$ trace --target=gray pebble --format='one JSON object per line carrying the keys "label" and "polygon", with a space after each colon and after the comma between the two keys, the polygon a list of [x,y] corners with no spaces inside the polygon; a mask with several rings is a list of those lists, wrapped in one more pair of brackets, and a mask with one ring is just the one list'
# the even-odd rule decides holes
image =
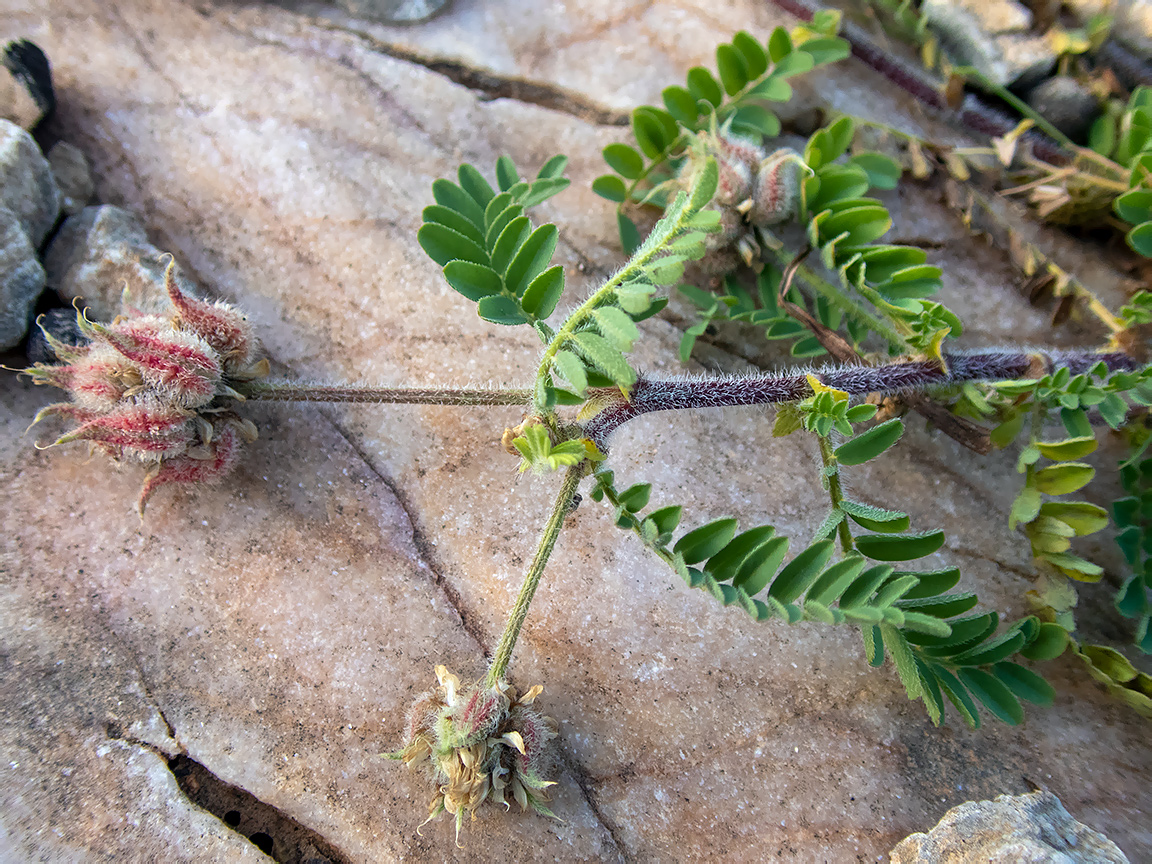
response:
{"label": "gray pebble", "polygon": [[45,274],[19,216],[7,208],[0,207],[0,350],[8,350],[18,345],[23,339],[28,329],[37,300],[45,285]]}
{"label": "gray pebble", "polygon": [[87,160],[80,149],[66,142],[62,141],[54,145],[46,155],[61,195],[61,208],[66,215],[72,215],[88,204],[94,193],[94,183]]}
{"label": "gray pebble", "polygon": [[1083,142],[1091,124],[1100,113],[1099,102],[1089,89],[1070,76],[1056,76],[1044,82],[1031,91],[1027,98],[1028,104],[1072,140]]}
{"label": "gray pebble", "polygon": [[0,205],[16,213],[34,247],[39,248],[56,221],[60,208],[60,194],[48,163],[31,135],[21,127],[7,120],[0,120]]}
{"label": "gray pebble", "polygon": [[[78,297],[87,305],[94,320],[108,321],[133,309],[146,314],[164,314],[172,311],[164,285],[164,273],[169,259],[150,242],[142,225],[133,213],[112,205],[88,206],[66,219],[47,249],[44,261],[48,282],[66,302]],[[177,266],[176,279],[182,291],[201,298],[202,293],[184,277]]]}

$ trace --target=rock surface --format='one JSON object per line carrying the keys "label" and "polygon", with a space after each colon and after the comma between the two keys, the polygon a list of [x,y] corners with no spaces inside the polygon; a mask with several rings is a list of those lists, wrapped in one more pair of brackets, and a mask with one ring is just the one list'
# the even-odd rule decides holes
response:
{"label": "rock surface", "polygon": [[968,802],[949,811],[930,832],[913,834],[891,851],[891,864],[1020,864],[1128,864],[1128,858],[1107,837],[1075,820],[1050,791],[1017,796],[1003,795],[992,801]]}
{"label": "rock surface", "polygon": [[[170,304],[164,285],[163,275],[168,263],[165,253],[151,243],[138,215],[110,204],[84,208],[64,222],[48,247],[44,263],[49,285],[54,288],[63,300],[82,299],[94,320],[109,321],[122,313],[125,303],[146,314],[166,312]],[[175,278],[182,289],[198,297],[202,292],[191,284],[178,264]]]}
{"label": "rock surface", "polygon": [[45,273],[18,215],[6,207],[0,206],[0,350],[7,350],[20,344],[26,334],[36,302],[45,285]]}
{"label": "rock surface", "polygon": [[0,204],[17,215],[33,246],[38,248],[55,222],[60,208],[60,194],[47,161],[30,134],[15,124],[5,120],[0,120]]}
{"label": "rock surface", "polygon": [[86,158],[80,150],[67,142],[62,141],[55,144],[46,155],[61,195],[61,208],[65,214],[72,215],[81,210],[90,200],[94,191],[94,184]]}
{"label": "rock surface", "polygon": [[[488,811],[455,842],[446,821],[417,830],[432,792],[423,779],[375,756],[399,744],[406,703],[427,688],[435,664],[478,675],[496,642],[554,493],[556,477],[519,479],[498,438],[520,411],[412,407],[252,407],[261,434],[231,478],[216,486],[157,494],[142,524],[131,511],[142,474],[65,447],[38,453],[21,434],[38,409],[56,397],[10,375],[0,386],[0,507],[11,514],[0,549],[5,644],[0,747],[23,773],[0,787],[0,826],[12,858],[151,860],[242,860],[256,848],[183,798],[160,756],[175,751],[322,838],[346,862],[756,859],[872,861],[964,800],[1027,791],[1030,777],[1130,853],[1151,847],[1152,769],[1145,722],[1113,702],[1068,658],[1045,670],[1061,695],[1019,728],[932,726],[888,670],[870,670],[846,628],[762,626],[677,584],[677,578],[612,527],[612,517],[587,497],[563,533],[512,663],[513,683],[546,686],[537,704],[561,725],[553,809],[566,821]],[[488,173],[502,152],[530,171],[560,149],[570,155],[573,186],[539,211],[562,226],[559,253],[576,299],[621,263],[612,209],[589,191],[605,145],[625,138],[620,111],[652,100],[742,27],[762,37],[788,18],[764,3],[460,3],[424,26],[394,29],[358,21],[327,6],[133,0],[0,0],[0,27],[32,35],[53,58],[59,104],[51,127],[91,158],[98,200],[136,212],[158,250],[172,250],[196,282],[245,307],[277,366],[300,378],[442,385],[492,381],[519,386],[531,375],[539,347],[532,334],[485,324],[445,283],[414,240],[431,182],[469,160]],[[775,439],[763,412],[737,411],[631,423],[614,442],[618,478],[653,482],[653,501],[683,504],[692,523],[730,514],[804,540],[824,515],[813,447]],[[851,478],[868,502],[907,509],[916,527],[944,527],[950,540],[935,563],[959,563],[987,606],[1020,616],[1031,574],[1026,545],[1005,526],[1017,481],[1010,453],[978,459],[912,423],[899,447]],[[900,240],[927,242],[948,275],[946,300],[965,318],[968,344],[1040,341],[1087,344],[1098,334],[1050,327],[1016,292],[1005,255],[969,237],[931,191],[912,184],[889,196]],[[851,65],[796,82],[801,97],[953,141],[864,68]],[[635,362],[655,372],[673,372],[680,331],[666,320],[649,320]],[[1106,585],[1086,587],[1084,604],[1113,629]],[[741,368],[741,359],[714,347],[709,368]]]}

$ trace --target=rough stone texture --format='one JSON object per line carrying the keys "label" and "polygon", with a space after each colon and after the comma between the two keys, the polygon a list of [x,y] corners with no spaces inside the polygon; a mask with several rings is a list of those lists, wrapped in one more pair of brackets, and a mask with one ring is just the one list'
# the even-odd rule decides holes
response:
{"label": "rough stone texture", "polygon": [[1009,0],[988,3],[981,0],[959,3],[948,0],[933,0],[922,5],[923,15],[939,38],[941,46],[955,64],[973,66],[996,84],[1008,85],[1023,78],[1031,79],[1044,74],[1057,59],[1047,36],[1027,34],[1032,18],[1027,9]]}
{"label": "rough stone texture", "polygon": [[1084,22],[1095,15],[1106,13],[1113,17],[1113,25],[1110,33],[1114,38],[1146,58],[1152,54],[1152,3],[1147,0],[1065,0],[1065,4],[1073,10]]}
{"label": "rough stone texture", "polygon": [[396,24],[413,24],[429,19],[444,8],[449,0],[337,0],[338,4],[350,14],[385,23]]}
{"label": "rough stone texture", "polygon": [[[498,442],[519,411],[405,407],[249,408],[262,433],[227,483],[158,493],[143,524],[130,511],[142,474],[67,448],[38,453],[21,434],[38,408],[55,398],[12,376],[0,388],[0,507],[10,514],[0,552],[13,641],[37,638],[38,626],[91,628],[92,641],[49,650],[63,665],[97,663],[106,644],[113,670],[130,680],[133,668],[188,756],[324,837],[349,861],[755,860],[872,861],[964,800],[1027,791],[1029,779],[1054,791],[1073,813],[1132,853],[1152,846],[1147,728],[1064,658],[1045,670],[1061,695],[1019,728],[934,728],[888,670],[869,670],[848,628],[760,625],[681,586],[587,498],[565,528],[511,667],[516,685],[545,684],[539,705],[561,723],[555,810],[566,822],[490,811],[465,830],[460,851],[445,821],[418,828],[431,792],[424,780],[375,755],[398,745],[406,702],[431,684],[434,664],[477,675],[497,639],[550,504],[557,478],[520,477]],[[0,0],[0,25],[33,35],[53,57],[59,103],[52,129],[91,158],[98,199],[139,213],[158,249],[171,249],[199,283],[245,306],[276,364],[301,378],[442,384],[528,381],[540,348],[531,333],[486,325],[445,283],[414,240],[431,181],[470,160],[486,171],[506,151],[528,172],[560,148],[571,156],[572,188],[539,210],[563,226],[559,253],[576,299],[620,263],[613,212],[588,186],[604,169],[599,149],[625,135],[611,120],[713,58],[715,44],[743,27],[762,37],[786,18],[764,3],[460,3],[425,26],[389,29],[311,7],[159,0]],[[652,481],[654,501],[684,504],[688,524],[731,513],[804,541],[825,511],[810,444],[772,438],[764,411],[738,410],[673,419],[653,415],[621,431],[612,453],[621,481]],[[1022,615],[1031,572],[1026,544],[1005,527],[1017,482],[1011,453],[978,459],[912,422],[899,447],[849,479],[863,500],[908,510],[916,527],[944,527],[950,540],[932,564],[958,563],[989,608]],[[888,196],[901,240],[925,240],[948,273],[946,300],[966,319],[966,344],[1049,341],[1048,312],[1019,298],[1005,254],[967,236],[930,190],[912,184]],[[849,65],[797,83],[802,96],[946,140],[956,140],[864,68]],[[87,767],[104,738],[85,738],[25,698],[48,686],[32,666],[5,676],[6,748],[30,727],[47,740],[76,741],[70,763]],[[38,773],[31,805],[79,857],[100,858],[109,842],[62,773]],[[159,843],[225,858],[215,839],[174,815],[141,821],[120,860],[166,860]],[[637,364],[673,373],[680,331],[665,319],[645,321]],[[14,802],[33,793],[0,784],[0,819],[9,836],[33,849],[42,835]],[[101,811],[135,818],[132,801],[111,803],[132,777],[122,765],[103,763]],[[72,692],[77,712],[103,717],[105,685],[78,675]],[[1085,587],[1083,605],[1120,639],[1104,585]],[[1100,334],[1064,327],[1052,339],[1085,345]],[[739,368],[741,360],[713,346],[709,368]],[[446,61],[437,72],[412,59]]]}
{"label": "rough stone texture", "polygon": [[930,832],[913,834],[891,851],[891,864],[1128,864],[1128,858],[1107,838],[1074,819],[1050,791],[1017,796],[1003,795],[992,801],[968,802],[949,811]]}
{"label": "rough stone texture", "polygon": [[1099,101],[1089,89],[1071,76],[1054,76],[1033,89],[1028,95],[1027,103],[1048,120],[1058,129],[1073,140],[1082,141],[1093,121],[1100,113]]}
{"label": "rough stone texture", "polygon": [[[149,241],[146,230],[136,214],[112,205],[88,206],[66,219],[48,247],[44,262],[48,283],[66,302],[81,297],[95,320],[109,321],[121,313],[125,304],[146,313],[162,313],[170,308],[163,277],[169,258]],[[203,293],[188,280],[179,264],[174,274],[181,289],[199,297]]]}
{"label": "rough stone texture", "polygon": [[47,158],[61,195],[61,208],[65,214],[72,215],[79,211],[91,200],[94,190],[94,182],[86,159],[82,151],[67,142],[62,141],[57,143],[48,151]]}
{"label": "rough stone texture", "polygon": [[1032,26],[1032,13],[1027,7],[1015,0],[926,0],[921,5],[922,13],[930,18],[934,17],[945,7],[950,7],[954,10],[962,10],[974,19],[985,34],[992,35],[1027,32]]}
{"label": "rough stone texture", "polygon": [[60,195],[48,164],[32,136],[22,128],[6,120],[0,120],[0,204],[17,214],[34,247],[38,248],[55,222],[60,208]]}
{"label": "rough stone texture", "polygon": [[25,336],[35,304],[45,285],[45,272],[29,240],[19,216],[7,208],[0,206],[0,350],[7,350],[19,344]]}

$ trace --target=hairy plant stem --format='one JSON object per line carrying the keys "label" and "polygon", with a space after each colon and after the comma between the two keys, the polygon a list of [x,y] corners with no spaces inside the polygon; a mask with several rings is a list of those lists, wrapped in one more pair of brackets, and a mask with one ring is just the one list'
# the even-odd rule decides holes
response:
{"label": "hairy plant stem", "polygon": [[[834,510],[838,510],[843,499],[839,468],[832,445],[827,437],[817,435],[819,446],[824,468],[824,474],[827,479],[829,496]],[[842,551],[846,555],[854,549],[854,544],[850,529],[846,518],[842,518],[837,529]]]}
{"label": "hairy plant stem", "polygon": [[[943,354],[944,366],[932,358],[871,366],[840,366],[817,370],[814,374],[827,386],[855,395],[874,393],[885,395],[971,381],[994,381],[1038,377],[1062,367],[1075,374],[1083,373],[1102,360],[1110,371],[1133,371],[1141,365],[1124,353],[1101,353],[1084,350],[1056,351],[1027,351],[1015,349]],[[594,393],[605,400],[607,405],[584,424],[584,435],[607,453],[607,439],[620,425],[644,414],[657,411],[795,402],[813,394],[805,373],[780,375],[757,375],[708,378],[674,378],[662,380],[640,377],[625,400],[616,390],[605,388]]]}
{"label": "hairy plant stem", "polygon": [[380,388],[376,387],[312,385],[289,381],[273,381],[250,382],[236,388],[248,401],[289,401],[337,403],[424,404],[467,406],[488,406],[527,405],[532,395],[531,390],[511,389],[458,388]]}
{"label": "hairy plant stem", "polygon": [[552,512],[541,536],[537,550],[528,570],[484,681],[484,688],[494,687],[503,678],[535,592],[543,575],[546,566],[585,471],[586,466],[582,463],[571,467],[566,471],[560,491],[556,497]]}

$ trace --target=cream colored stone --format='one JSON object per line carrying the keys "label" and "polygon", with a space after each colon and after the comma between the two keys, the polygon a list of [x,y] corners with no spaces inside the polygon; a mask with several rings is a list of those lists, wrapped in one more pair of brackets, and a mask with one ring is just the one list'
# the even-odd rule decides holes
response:
{"label": "cream colored stone", "polygon": [[[411,407],[249,408],[262,433],[231,478],[216,486],[158,492],[142,525],[131,512],[141,472],[64,448],[38,454],[19,433],[51,395],[9,377],[0,390],[0,505],[11,514],[0,554],[24,593],[12,593],[13,621],[35,622],[35,600],[68,591],[87,600],[81,615],[125,645],[183,748],[208,768],[322,835],[351,861],[759,859],[769,855],[831,861],[873,860],[948,806],[1044,782],[1082,819],[1129,850],[1149,847],[1149,759],[1144,722],[1110,701],[1067,659],[1046,670],[1061,694],[1054,708],[1030,711],[1026,728],[934,729],[888,670],[869,670],[850,629],[760,624],[681,586],[586,496],[561,538],[513,661],[513,683],[546,686],[536,704],[561,724],[555,810],[566,822],[489,811],[463,832],[461,853],[446,821],[416,831],[432,793],[423,780],[374,755],[399,745],[406,702],[428,687],[435,664],[477,675],[497,641],[558,479],[520,477],[498,441],[519,411]],[[740,26],[764,36],[784,18],[766,4],[464,4],[412,31],[353,28],[277,6],[80,0],[24,6],[1,0],[46,49],[57,71],[61,133],[91,157],[99,199],[139,212],[156,246],[172,250],[196,282],[245,307],[276,364],[301,378],[435,384],[528,382],[540,347],[531,333],[484,324],[414,242],[431,181],[469,160],[486,172],[505,151],[529,172],[559,149],[570,154],[573,188],[539,209],[563,228],[559,253],[575,300],[620,263],[612,211],[588,186],[604,169],[599,150],[625,130],[589,121],[655,98]],[[684,503],[687,525],[733,513],[745,524],[769,520],[802,544],[824,514],[812,446],[771,437],[768,413],[747,409],[674,418],[653,415],[622,430],[612,447],[620,481],[653,481],[653,501]],[[849,478],[857,496],[909,511],[916,527],[944,527],[950,542],[932,563],[959,562],[987,605],[1014,617],[1026,612],[1028,549],[1005,525],[1017,481],[1009,453],[978,459],[912,423],[898,449]],[[969,342],[1047,339],[1045,314],[1017,297],[1005,257],[960,233],[932,255],[949,269],[947,301],[966,317]],[[488,74],[543,82],[563,96],[553,109],[471,90],[394,54],[416,49]],[[834,72],[813,77],[812,98],[847,99],[897,121],[901,100],[854,66],[841,86]],[[636,362],[658,373],[676,372],[677,328],[650,320]],[[930,192],[911,186],[900,230],[905,237],[948,221]],[[74,848],[99,850],[93,839],[64,824]],[[67,784],[47,783],[43,801],[67,801]],[[37,692],[39,677],[18,675],[20,691]],[[740,360],[715,351],[715,362],[734,369]]]}
{"label": "cream colored stone", "polygon": [[1107,838],[1075,820],[1049,791],[1017,796],[1003,795],[992,801],[973,801],[951,809],[930,832],[911,835],[890,852],[892,864],[992,864],[1128,864],[1128,858]]}

